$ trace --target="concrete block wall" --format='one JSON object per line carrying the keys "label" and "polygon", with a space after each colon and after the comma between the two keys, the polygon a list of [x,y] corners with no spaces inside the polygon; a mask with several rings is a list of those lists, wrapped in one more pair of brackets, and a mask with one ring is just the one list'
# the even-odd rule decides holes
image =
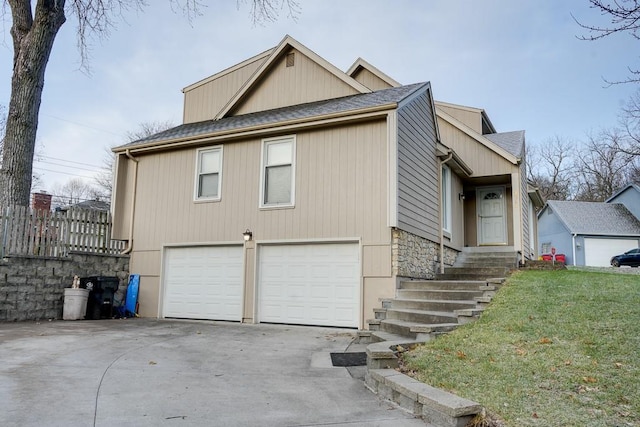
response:
{"label": "concrete block wall", "polygon": [[129,255],[103,255],[79,253],[73,253],[65,258],[51,258],[20,256],[0,259],[0,321],[15,321],[57,319],[61,319],[63,310],[64,288],[71,287],[74,275],[82,277],[93,276],[115,276],[119,278],[121,289],[127,283],[129,272]]}

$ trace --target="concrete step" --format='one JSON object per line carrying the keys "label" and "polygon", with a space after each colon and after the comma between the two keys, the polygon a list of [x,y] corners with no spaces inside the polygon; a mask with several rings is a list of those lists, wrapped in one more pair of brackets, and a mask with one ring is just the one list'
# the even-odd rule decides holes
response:
{"label": "concrete step", "polygon": [[502,277],[506,276],[509,272],[508,268],[503,266],[497,267],[490,267],[483,266],[478,268],[454,267],[445,267],[444,274],[467,273],[471,273],[476,274],[480,277],[484,277],[488,276],[495,277]]}
{"label": "concrete step", "polygon": [[400,289],[425,290],[469,290],[473,291],[478,290],[480,286],[487,285],[486,281],[474,279],[468,280],[425,280],[403,281],[400,282]]}
{"label": "concrete step", "polygon": [[515,261],[507,262],[499,260],[491,259],[485,260],[475,260],[471,261],[469,260],[462,262],[456,261],[453,267],[466,268],[479,269],[488,267],[505,268],[513,269],[517,266]]}
{"label": "concrete step", "polygon": [[479,299],[486,298],[482,295],[478,295],[469,300],[447,300],[441,299],[437,300],[419,299],[414,299],[398,298],[391,301],[387,310],[392,309],[413,309],[429,311],[452,312],[455,310],[477,307],[477,301],[485,302]]}
{"label": "concrete step", "polygon": [[472,300],[476,297],[483,296],[485,292],[481,289],[483,285],[476,285],[479,290],[460,290],[456,289],[450,290],[428,289],[423,290],[421,289],[398,289],[396,293],[398,298],[403,299],[413,299],[436,300]]}
{"label": "concrete step", "polygon": [[481,280],[486,280],[492,277],[504,277],[508,275],[507,269],[502,269],[499,271],[494,270],[481,272],[477,270],[470,269],[450,270],[445,269],[445,274],[436,274],[436,279],[439,280],[460,281]]}
{"label": "concrete step", "polygon": [[452,311],[431,311],[412,309],[387,309],[385,320],[394,319],[418,323],[432,324],[443,323],[457,323],[457,317]]}

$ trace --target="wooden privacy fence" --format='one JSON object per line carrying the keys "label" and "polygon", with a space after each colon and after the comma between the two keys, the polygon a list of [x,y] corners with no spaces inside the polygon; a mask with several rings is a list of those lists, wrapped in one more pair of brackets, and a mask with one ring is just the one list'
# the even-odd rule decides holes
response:
{"label": "wooden privacy fence", "polygon": [[111,216],[109,212],[92,210],[72,209],[54,212],[44,211],[35,211],[27,207],[17,206],[6,208],[0,215],[0,257],[11,255],[19,255],[51,257],[65,257],[71,252],[79,252],[101,254],[117,254],[123,251],[125,247],[125,242],[111,239]]}

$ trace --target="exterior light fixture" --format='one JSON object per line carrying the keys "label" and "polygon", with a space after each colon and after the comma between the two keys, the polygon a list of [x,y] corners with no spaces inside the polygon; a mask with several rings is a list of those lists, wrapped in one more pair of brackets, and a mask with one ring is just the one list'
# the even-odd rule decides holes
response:
{"label": "exterior light fixture", "polygon": [[252,233],[248,228],[243,234],[244,241],[251,241],[252,239]]}
{"label": "exterior light fixture", "polygon": [[465,194],[462,192],[458,194],[458,196],[459,200],[460,200],[464,201],[465,199]]}

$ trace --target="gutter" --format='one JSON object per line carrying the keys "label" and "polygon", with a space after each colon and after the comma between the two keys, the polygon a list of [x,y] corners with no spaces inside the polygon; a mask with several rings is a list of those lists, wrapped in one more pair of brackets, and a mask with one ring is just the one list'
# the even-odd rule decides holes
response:
{"label": "gutter", "polygon": [[573,232],[572,237],[572,252],[573,262],[573,266],[576,266],[576,238],[577,234]]}
{"label": "gutter", "polygon": [[134,216],[135,212],[135,205],[137,184],[138,164],[139,160],[131,155],[130,150],[128,149],[124,152],[128,159],[134,162],[134,171],[133,186],[131,198],[130,223],[129,236],[127,246],[121,253],[121,255],[127,255],[132,251],[133,245]]}

